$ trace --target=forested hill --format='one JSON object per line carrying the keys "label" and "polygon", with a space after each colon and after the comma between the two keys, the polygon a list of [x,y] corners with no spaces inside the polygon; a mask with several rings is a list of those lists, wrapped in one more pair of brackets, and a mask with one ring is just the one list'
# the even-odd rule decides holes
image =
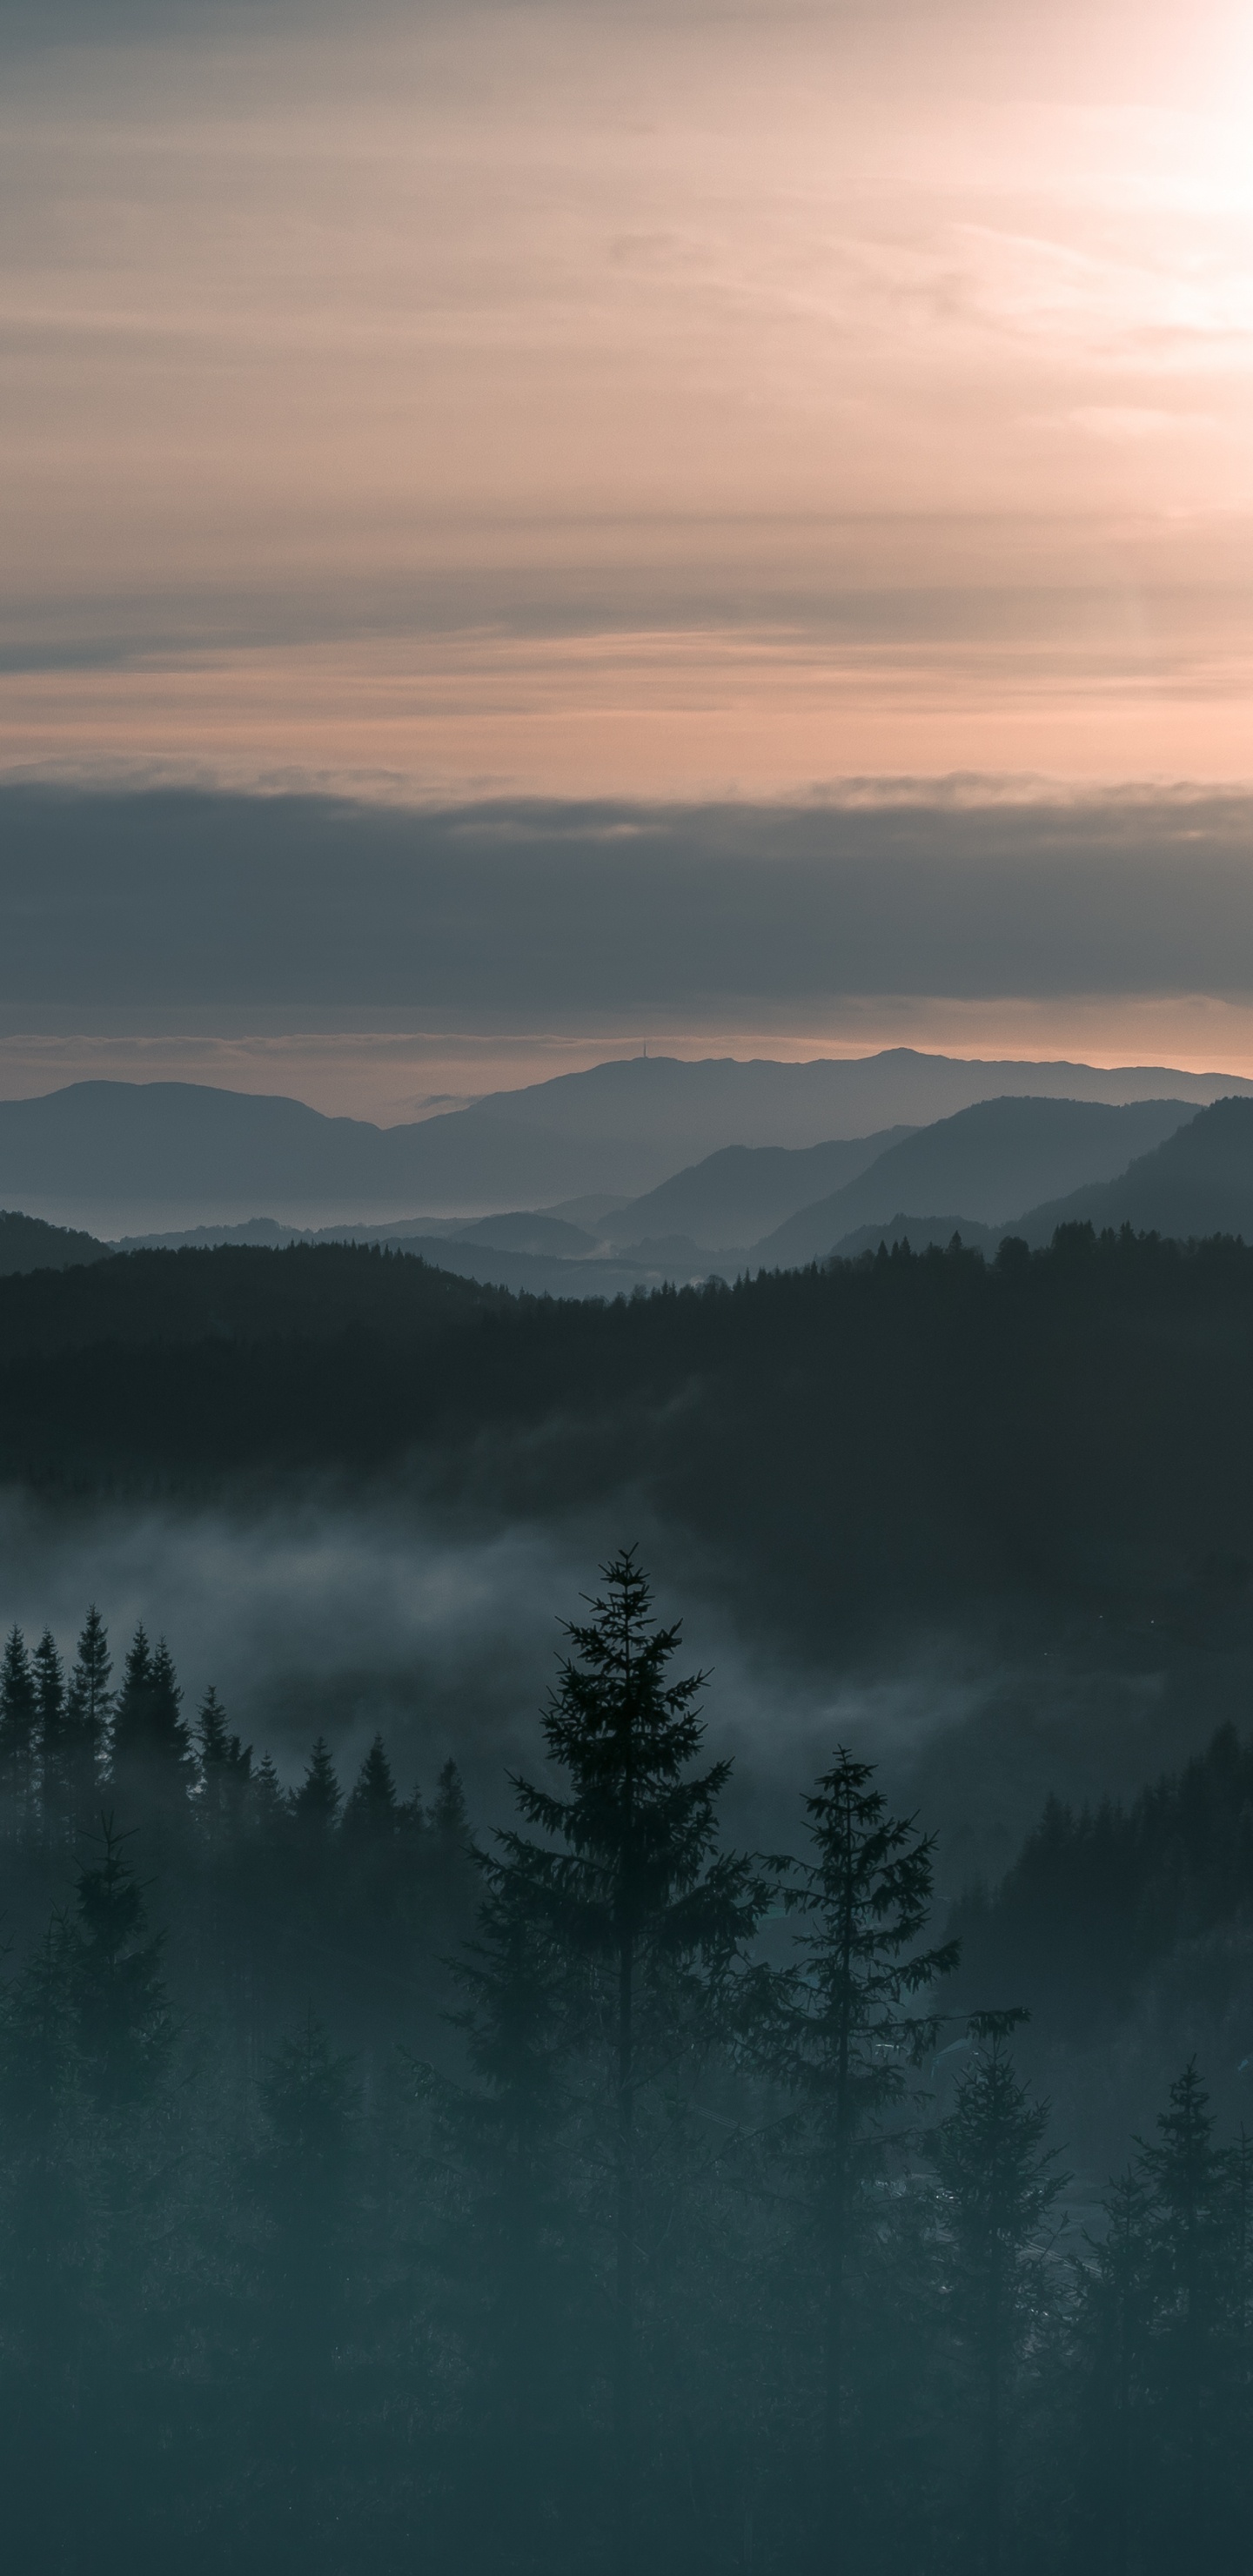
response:
{"label": "forested hill", "polygon": [[280,1340],[319,1344],[351,1330],[390,1339],[437,1337],[512,1303],[505,1293],[377,1246],[292,1245],[277,1251],[232,1245],[206,1250],[129,1252],[54,1276],[33,1272],[0,1281],[0,1336],[7,1356],[89,1349],[107,1344],[193,1345],[226,1342],[254,1346]]}
{"label": "forested hill", "polygon": [[0,1209],[0,1277],[42,1269],[58,1270],[99,1261],[108,1257],[109,1247],[87,1233],[57,1226],[17,1211]]}
{"label": "forested hill", "polygon": [[1165,1623],[1238,1616],[1253,1563],[1253,1251],[1223,1240],[1193,1248],[1075,1230],[1044,1253],[1004,1245],[994,1265],[962,1252],[894,1255],[600,1306],[514,1299],[399,1258],[351,1247],[139,1255],[55,1279],[0,1281],[0,1471],[53,1484],[275,1476],[315,1469],[359,1476],[406,1469],[500,1516],[543,1516],[626,1495],[723,1556],[730,1584],[751,1582],[762,1612],[823,1647],[907,1608],[921,1616],[1034,1595],[1103,1609],[1137,1605]]}

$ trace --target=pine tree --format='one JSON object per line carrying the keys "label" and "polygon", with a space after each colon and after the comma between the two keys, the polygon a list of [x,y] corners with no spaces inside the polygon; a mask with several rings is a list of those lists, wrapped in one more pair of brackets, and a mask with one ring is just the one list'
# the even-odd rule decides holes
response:
{"label": "pine tree", "polygon": [[1160,2437],[1168,2455],[1176,2453],[1182,2475],[1174,2512],[1178,2534],[1203,2555],[1217,2546],[1215,2485],[1222,2486],[1226,2396],[1241,2341],[1238,2164],[1230,2151],[1216,2147],[1209,2098],[1193,2059],[1170,2088],[1168,2109],[1157,2118],[1158,2141],[1140,2148],[1139,2167],[1147,2188],[1147,2227],[1154,2306],[1153,2371]]}
{"label": "pine tree", "polygon": [[11,1839],[20,1839],[30,1831],[35,1811],[35,1780],[37,1749],[37,1687],[22,1632],[15,1624],[8,1636],[0,1663],[0,1829]]}
{"label": "pine tree", "polygon": [[222,1834],[238,1827],[252,1776],[252,1747],[243,1745],[240,1735],[228,1732],[227,1717],[214,1687],[209,1685],[196,1719],[196,1742],[200,1812],[211,1834]]}
{"label": "pine tree", "polygon": [[69,1973],[81,2059],[88,2088],[99,2108],[116,2111],[145,2104],[156,2094],[175,2036],[161,1972],[165,1934],[148,1935],[143,1891],[123,1848],[126,1840],[105,1817],[97,1841],[99,1859],[83,1861],[77,1879],[77,1917]]}
{"label": "pine tree", "polygon": [[277,1841],[291,1821],[291,1802],[283,1789],[272,1757],[267,1752],[251,1775],[249,1786],[249,1813],[263,1841]]}
{"label": "pine tree", "polygon": [[336,1824],[342,1802],[342,1794],[325,1738],[319,1735],[314,1744],[303,1780],[291,1799],[292,1811],[298,1823],[308,1831],[317,1834],[328,1834]]}
{"label": "pine tree", "polygon": [[194,1763],[190,1733],[181,1715],[181,1697],[173,1662],[164,1638],[152,1650],[141,1623],[128,1652],[122,1688],[118,1697],[112,1737],[112,1783],[124,1812],[133,1817],[157,1813],[169,1821],[183,1811],[194,1782]]}
{"label": "pine tree", "polygon": [[593,1620],[564,1627],[570,1646],[542,1727],[549,1755],[572,1785],[564,1798],[519,1778],[513,1782],[523,1819],[563,1848],[553,1849],[510,1831],[499,1838],[514,1878],[590,1981],[590,2030],[608,2062],[614,2173],[612,2386],[616,2484],[615,2554],[620,2570],[632,2569],[636,2557],[638,2118],[640,2094],[662,2056],[672,2061],[685,2025],[689,2035],[710,1992],[739,1960],[765,1895],[740,1856],[715,1853],[717,1803],[731,1771],[726,1761],[688,1777],[705,1733],[695,1706],[705,1675],[666,1682],[681,1631],[653,1621],[651,1588],[631,1551],[604,1567],[605,1596],[592,1601]]}
{"label": "pine tree", "polygon": [[400,1812],[393,1775],[381,1734],[376,1734],[363,1761],[359,1774],[344,1809],[342,1829],[351,1842],[380,1842],[392,1839],[399,1828]]}
{"label": "pine tree", "polygon": [[64,1841],[72,1831],[72,1766],[71,1753],[72,1727],[63,1668],[53,1635],[45,1628],[33,1660],[37,1708],[36,1732],[40,1816],[45,1839],[56,1845]]}
{"label": "pine tree", "polygon": [[1140,2429],[1144,2410],[1152,2310],[1152,2294],[1147,2189],[1142,2173],[1132,2166],[1111,2187],[1105,2205],[1105,2231],[1089,2249],[1080,2278],[1079,2339],[1086,2363],[1082,2432],[1087,2453],[1083,2486],[1086,2527],[1092,2538],[1092,2563],[1112,2576],[1126,2576],[1131,2561]]}
{"label": "pine tree", "polygon": [[100,1784],[107,1764],[114,1695],[110,1687],[111,1665],[106,1627],[95,1605],[90,1606],[78,1642],[75,1663],[69,1679],[67,1706],[67,1810],[74,1830],[84,1830],[97,1816]]}
{"label": "pine tree", "polygon": [[958,2086],[956,2106],[934,2133],[934,2156],[953,2261],[951,2301],[957,2333],[971,2379],[977,2455],[973,2500],[974,2539],[983,2576],[999,2576],[1005,2562],[1007,2442],[1015,2385],[1032,2324],[1043,2307],[1039,2257],[1046,2221],[1069,2177],[1057,2171],[1057,2152],[1042,2148],[1050,2117],[1048,2104],[1033,2102],[1018,2076],[1007,2046],[1009,2032],[1026,2014],[1009,2012],[974,2015],[969,2028],[980,2046]]}
{"label": "pine tree", "polygon": [[869,2210],[869,2187],[882,2162],[888,2124],[899,2112],[907,2090],[907,2067],[934,2038],[935,2017],[904,2012],[905,1998],[923,1992],[958,1965],[957,1944],[919,1949],[933,1899],[933,1838],[918,1835],[912,1821],[889,1817],[869,1766],[839,1748],[834,1764],[804,1801],[815,1855],[785,1890],[785,1903],[806,1927],[798,1935],[799,1962],[766,1985],[755,2044],[772,2078],[800,2101],[804,2114],[788,2150],[793,2187],[799,2184],[823,2282],[823,2515],[826,2533],[818,2552],[820,2564],[837,2553],[839,2533],[848,2531],[844,2441],[851,2279]]}
{"label": "pine tree", "polygon": [[544,2571],[552,2561],[545,2529],[559,2488],[568,2508],[575,2483],[570,2462],[554,2460],[554,2427],[564,2421],[578,2373],[571,2314],[574,2305],[573,2145],[565,1958],[547,1917],[536,1910],[529,1887],[506,1862],[478,1853],[483,1886],[475,1934],[453,1966],[465,2002],[448,2018],[465,2033],[471,2082],[427,2081],[435,2096],[437,2136],[460,2182],[441,2252],[457,2296],[461,2327],[474,2373],[474,2440],[485,2463],[477,2519],[483,2559]]}

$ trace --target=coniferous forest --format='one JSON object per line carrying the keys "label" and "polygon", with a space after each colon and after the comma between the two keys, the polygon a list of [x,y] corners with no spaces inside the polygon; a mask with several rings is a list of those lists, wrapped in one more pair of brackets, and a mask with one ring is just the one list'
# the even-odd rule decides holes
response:
{"label": "coniferous forest", "polygon": [[452,1763],[423,1791],[397,1780],[381,1739],[346,1783],[319,1738],[295,1788],[236,1734],[213,1689],[188,1713],[168,1648],[139,1630],[121,1653],[90,1610],[68,1671],[51,1637],[8,1636],[0,1679],[0,1741],[9,1949],[0,2025],[0,2419],[13,2564],[44,2569],[723,2570],[1227,2570],[1247,2567],[1253,2410],[1253,2141],[1218,2125],[1200,2065],[1182,2062],[1151,2126],[1086,2202],[1022,2062],[1027,1992],[1054,1935],[1094,1937],[1095,1846],[1151,1895],[1191,1814],[1194,1887],[1233,1865],[1233,1834],[1204,1837],[1196,1817],[1245,1793],[1247,1758],[1225,1737],[1185,1780],[1095,1821],[1052,1806],[1005,1884],[938,1920],[926,1820],[892,1813],[869,1764],[842,1748],[798,1793],[791,1854],[737,1851],[719,1825],[729,1766],[704,1750],[703,1691],[628,1552],[566,1632],[531,1771],[512,1780],[512,1821],[476,1836]]}

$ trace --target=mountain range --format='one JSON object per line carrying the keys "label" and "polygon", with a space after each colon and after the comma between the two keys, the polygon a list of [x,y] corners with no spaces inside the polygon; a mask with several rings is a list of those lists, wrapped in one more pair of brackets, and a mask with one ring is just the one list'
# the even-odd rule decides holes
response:
{"label": "mountain range", "polygon": [[1002,1224],[1034,1204],[1095,1183],[1107,1182],[1197,1114],[1192,1104],[1178,1099],[1138,1102],[1120,1107],[1062,1098],[999,1098],[981,1102],[891,1145],[857,1176],[826,1198],[801,1209],[753,1247],[755,1261],[771,1267],[795,1267],[824,1256],[859,1230],[909,1208],[952,1210],[985,1226]]}
{"label": "mountain range", "polygon": [[[724,1148],[625,1204],[603,1194],[565,1203],[589,1221],[543,1209],[515,1209],[476,1219],[423,1218],[300,1229],[273,1215],[104,1243],[85,1231],[57,1228],[28,1213],[0,1213],[0,1273],[71,1265],[103,1258],[111,1249],[201,1247],[226,1240],[263,1246],[293,1241],[367,1240],[418,1255],[433,1267],[487,1284],[562,1297],[610,1296],[711,1275],[793,1267],[907,1238],[915,1249],[953,1238],[990,1253],[1006,1232],[1044,1245],[1059,1224],[1084,1222],[1188,1238],[1227,1232],[1253,1241],[1253,1100],[1229,1097],[1200,1110],[1183,1100],[1148,1100],[1116,1105],[1026,1096],[984,1101],[917,1131],[893,1130],[813,1148]],[[739,1229],[851,1166],[843,1185],[801,1205],[759,1240],[715,1249],[707,1237]],[[669,1233],[640,1232],[671,1220]]]}
{"label": "mountain range", "polygon": [[[1038,1095],[1109,1104],[1170,1099],[1198,1105],[1253,1086],[1224,1075],[1043,1063],[966,1061],[896,1049],[865,1058],[793,1064],[657,1058],[619,1060],[483,1100],[418,1122],[383,1128],[355,1119],[326,1117],[297,1101],[186,1084],[77,1083],[38,1098],[0,1102],[0,1203],[100,1234],[117,1235],[241,1221],[264,1213],[301,1226],[410,1219],[423,1213],[475,1218],[496,1210],[542,1208],[573,1218],[565,1203],[579,1196],[638,1198],[724,1148],[809,1148],[872,1138],[893,1127],[928,1125],[992,1097]],[[758,1218],[748,1204],[730,1240],[742,1244],[831,1188],[835,1166],[788,1208],[773,1204]],[[672,1235],[677,1226],[654,1215],[640,1221],[640,1238]]]}

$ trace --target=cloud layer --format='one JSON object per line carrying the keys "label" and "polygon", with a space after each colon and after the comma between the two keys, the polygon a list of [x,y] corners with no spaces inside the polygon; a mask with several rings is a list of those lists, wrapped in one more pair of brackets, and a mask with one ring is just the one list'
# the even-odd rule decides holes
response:
{"label": "cloud layer", "polygon": [[11,787],[0,792],[0,1003],[88,1007],[105,992],[115,1007],[410,1010],[544,1018],[659,1008],[700,1021],[750,1002],[768,1008],[872,996],[1253,994],[1253,809],[1247,800],[1190,797],[1026,803],[907,799],[821,806],[708,808],[512,803],[421,813],[305,797],[264,798],[175,790],[111,796]]}

